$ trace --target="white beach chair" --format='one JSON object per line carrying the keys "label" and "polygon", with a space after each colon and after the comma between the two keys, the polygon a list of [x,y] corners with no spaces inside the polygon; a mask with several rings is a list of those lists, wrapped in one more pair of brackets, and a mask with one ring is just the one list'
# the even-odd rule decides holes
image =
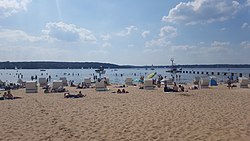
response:
{"label": "white beach chair", "polygon": [[104,81],[99,81],[101,82],[96,82],[95,86],[95,90],[98,91],[104,91],[108,90],[107,85]]}
{"label": "white beach chair", "polygon": [[125,81],[125,85],[131,85],[129,86],[133,85],[133,84],[132,80],[133,82],[132,78],[126,78]]}
{"label": "white beach chair", "polygon": [[38,91],[37,82],[35,81],[27,81],[25,85],[26,85],[26,93],[37,93]]}
{"label": "white beach chair", "polygon": [[17,81],[17,82],[23,89],[25,86],[26,82],[19,78]]}
{"label": "white beach chair", "polygon": [[63,86],[68,86],[68,85],[66,77],[60,77],[59,81],[60,80],[62,80]]}
{"label": "white beach chair", "polygon": [[63,81],[61,80],[54,80],[52,84],[52,90],[57,90],[59,87],[63,87]]}
{"label": "white beach chair", "polygon": [[45,78],[39,78],[39,82],[38,80],[40,87],[42,87],[47,86],[48,82],[47,84],[47,79]]}
{"label": "white beach chair", "polygon": [[5,84],[1,79],[0,82],[0,86],[4,86]]}
{"label": "white beach chair", "polygon": [[200,77],[199,84],[200,89],[205,88],[209,88],[209,78],[207,77]]}
{"label": "white beach chair", "polygon": [[155,88],[155,86],[153,84],[153,80],[151,79],[145,79],[144,82],[144,89],[147,90],[151,90]]}
{"label": "white beach chair", "polygon": [[85,78],[84,80],[84,84],[88,87],[91,86],[91,78]]}
{"label": "white beach chair", "polygon": [[239,77],[239,87],[242,88],[248,88],[249,80],[248,78],[244,77]]}

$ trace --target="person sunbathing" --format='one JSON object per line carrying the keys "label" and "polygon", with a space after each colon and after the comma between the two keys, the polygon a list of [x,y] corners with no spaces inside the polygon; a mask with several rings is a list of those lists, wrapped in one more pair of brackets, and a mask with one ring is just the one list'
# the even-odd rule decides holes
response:
{"label": "person sunbathing", "polygon": [[119,89],[118,88],[117,93],[121,93],[123,92]]}
{"label": "person sunbathing", "polygon": [[122,89],[122,93],[127,93],[129,92],[124,90],[126,89]]}
{"label": "person sunbathing", "polygon": [[4,99],[14,99],[14,97],[10,92],[10,90],[8,90],[6,94],[6,91],[3,96]]}
{"label": "person sunbathing", "polygon": [[81,92],[80,90],[78,94],[71,94],[68,92],[64,93],[64,98],[79,98],[87,96],[86,95],[85,93],[85,95],[81,93]]}
{"label": "person sunbathing", "polygon": [[75,98],[85,97],[86,95],[87,94],[82,94],[80,90],[79,93],[75,95]]}

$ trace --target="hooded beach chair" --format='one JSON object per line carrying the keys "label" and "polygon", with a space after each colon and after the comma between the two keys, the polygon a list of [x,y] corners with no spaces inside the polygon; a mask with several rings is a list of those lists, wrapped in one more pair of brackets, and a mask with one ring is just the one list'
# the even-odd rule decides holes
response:
{"label": "hooded beach chair", "polygon": [[153,80],[151,79],[145,79],[144,82],[144,89],[147,90],[151,90],[155,88],[155,86],[153,84]]}
{"label": "hooded beach chair", "polygon": [[37,93],[38,91],[37,82],[35,81],[27,81],[25,85],[26,85],[26,93]]}
{"label": "hooded beach chair", "polygon": [[239,77],[239,87],[242,88],[248,88],[249,80],[248,78],[244,77]]}
{"label": "hooded beach chair", "polygon": [[133,82],[132,78],[126,78],[125,81],[125,85],[131,85],[129,86],[133,85],[133,84],[132,80]]}
{"label": "hooded beach chair", "polygon": [[68,86],[68,85],[66,77],[60,77],[59,81],[60,80],[62,80],[63,86]]}
{"label": "hooded beach chair", "polygon": [[42,87],[47,86],[48,82],[47,84],[47,79],[45,78],[39,78],[39,83],[40,87]]}
{"label": "hooded beach chair", "polygon": [[108,90],[107,86],[107,82],[106,82],[103,80],[99,81],[101,82],[96,82],[95,86],[95,90],[98,91],[107,91]]}

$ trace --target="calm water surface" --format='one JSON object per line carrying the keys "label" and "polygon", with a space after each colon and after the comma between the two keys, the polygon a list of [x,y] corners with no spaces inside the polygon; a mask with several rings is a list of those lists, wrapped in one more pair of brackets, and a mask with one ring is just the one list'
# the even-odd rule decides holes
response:
{"label": "calm water surface", "polygon": [[[95,71],[94,69],[48,69],[44,71],[42,71],[38,69],[27,69],[13,70],[4,69],[0,70],[0,80],[1,80],[5,82],[11,82],[16,83],[19,77],[26,81],[31,80],[31,76],[37,76],[37,78],[43,77],[47,78],[51,75],[52,80],[59,80],[60,77],[66,77],[68,81],[73,79],[76,84],[81,82],[86,78],[91,78],[93,81],[93,75],[98,75]],[[177,74],[181,76],[179,82],[188,83],[186,82],[191,82],[194,78],[196,76],[207,76],[206,72],[208,75],[212,75],[212,72],[214,72],[214,76],[216,76],[217,80],[220,81],[226,80],[228,76],[230,76],[233,72],[235,78],[240,75],[241,72],[243,76],[249,77],[250,72],[250,68],[230,68],[232,69],[224,68],[185,68],[181,71],[186,73],[179,73]],[[139,69],[116,69],[118,70],[110,69],[106,69],[106,74],[102,75],[109,78],[111,82],[111,83],[124,84],[124,80],[128,77],[132,77],[134,80],[140,78],[140,76],[144,76],[145,77],[151,73],[155,72],[158,74],[154,76],[155,79],[159,75],[165,76],[168,77],[173,77],[170,75],[176,76],[176,74],[172,74],[165,71],[168,69],[162,68],[157,68],[153,70],[141,68]],[[227,75],[223,74],[227,72]],[[205,74],[200,74],[203,72]],[[218,76],[218,72],[220,73]],[[196,73],[198,72],[199,74]]]}

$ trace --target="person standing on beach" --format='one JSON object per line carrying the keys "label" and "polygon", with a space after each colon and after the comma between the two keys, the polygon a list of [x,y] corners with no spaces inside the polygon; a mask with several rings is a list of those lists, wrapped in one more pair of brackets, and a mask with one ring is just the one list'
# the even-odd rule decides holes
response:
{"label": "person standing on beach", "polygon": [[227,86],[230,90],[232,86],[231,87],[232,81],[230,77],[229,76],[227,82],[228,86]]}

